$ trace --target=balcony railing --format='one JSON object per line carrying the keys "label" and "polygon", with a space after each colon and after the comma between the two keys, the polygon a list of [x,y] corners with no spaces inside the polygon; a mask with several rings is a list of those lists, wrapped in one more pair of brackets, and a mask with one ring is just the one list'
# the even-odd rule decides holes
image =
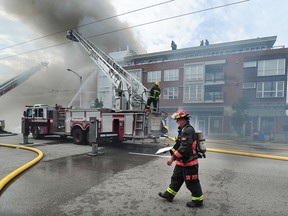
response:
{"label": "balcony railing", "polygon": [[219,82],[224,83],[224,73],[222,72],[220,73],[206,73],[205,76],[205,82],[212,83],[214,83]]}
{"label": "balcony railing", "polygon": [[204,100],[206,102],[224,102],[224,96],[223,92],[207,92],[209,93],[205,93]]}

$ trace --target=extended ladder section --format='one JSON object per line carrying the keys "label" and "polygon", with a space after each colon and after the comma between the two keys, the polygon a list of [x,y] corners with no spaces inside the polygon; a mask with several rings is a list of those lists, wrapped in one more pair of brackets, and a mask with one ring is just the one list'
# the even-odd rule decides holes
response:
{"label": "extended ladder section", "polygon": [[24,82],[31,76],[35,73],[39,71],[44,67],[48,67],[48,63],[46,62],[41,62],[41,63],[36,66],[35,66],[24,72],[1,84],[0,85],[0,96],[4,95],[5,94],[16,87],[20,85]]}
{"label": "extended ladder section", "polygon": [[67,31],[67,38],[73,41],[78,42],[82,45],[89,54],[91,58],[100,68],[107,76],[111,80],[115,87],[116,93],[115,97],[116,111],[125,110],[133,110],[138,111],[143,110],[147,99],[146,92],[148,92],[146,87],[124,69],[107,54],[97,47],[90,41],[82,36],[79,32],[73,29]]}

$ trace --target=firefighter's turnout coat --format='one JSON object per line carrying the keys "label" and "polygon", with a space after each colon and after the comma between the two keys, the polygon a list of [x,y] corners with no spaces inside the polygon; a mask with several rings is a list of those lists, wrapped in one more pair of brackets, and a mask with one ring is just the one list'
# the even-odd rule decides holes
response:
{"label": "firefighter's turnout coat", "polygon": [[185,181],[186,186],[190,191],[192,195],[192,201],[197,203],[198,202],[203,202],[203,196],[201,187],[198,175],[198,156],[196,150],[197,146],[196,135],[194,128],[188,122],[183,128],[179,127],[178,130],[178,137],[175,144],[170,152],[173,156],[174,160],[176,160],[176,165],[174,169],[173,174],[171,178],[171,182],[168,188],[165,193],[173,199],[176,194]]}
{"label": "firefighter's turnout coat", "polygon": [[151,102],[153,104],[153,108],[155,112],[157,109],[157,105],[161,92],[160,88],[156,85],[155,85],[151,88],[150,93],[150,95],[147,101],[146,108],[146,109],[150,109]]}

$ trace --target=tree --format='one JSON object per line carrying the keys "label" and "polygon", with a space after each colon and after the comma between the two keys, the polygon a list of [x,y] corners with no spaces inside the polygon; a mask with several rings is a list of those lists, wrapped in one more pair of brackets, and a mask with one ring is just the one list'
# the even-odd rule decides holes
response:
{"label": "tree", "polygon": [[231,122],[234,129],[238,135],[242,135],[243,130],[243,126],[244,122],[248,120],[248,118],[249,118],[247,113],[248,105],[247,99],[243,97],[242,96],[239,100],[232,105],[232,108],[234,111],[233,115],[232,113]]}
{"label": "tree", "polygon": [[92,103],[91,102],[90,108],[100,108],[100,110],[103,106],[103,101],[98,99],[97,97]]}

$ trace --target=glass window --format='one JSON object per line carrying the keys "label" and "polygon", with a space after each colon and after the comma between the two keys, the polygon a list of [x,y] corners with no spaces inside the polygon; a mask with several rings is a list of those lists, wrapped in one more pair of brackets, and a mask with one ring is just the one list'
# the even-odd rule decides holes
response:
{"label": "glass window", "polygon": [[32,117],[32,109],[27,109],[27,117]]}
{"label": "glass window", "polygon": [[147,83],[152,83],[157,81],[160,82],[161,80],[161,71],[151,71],[147,73]]}
{"label": "glass window", "polygon": [[247,62],[244,62],[243,66],[244,68],[255,67],[257,66],[257,62],[255,61],[251,61]]}
{"label": "glass window", "polygon": [[257,84],[257,88],[256,97],[259,98],[271,98],[280,97],[284,97],[284,81],[274,81],[270,82],[258,82]]}
{"label": "glass window", "polygon": [[39,116],[37,117],[44,117],[44,116],[43,113],[44,115],[43,109],[39,109]]}
{"label": "glass window", "polygon": [[178,81],[179,79],[179,69],[171,69],[167,70],[164,70],[164,81]]}
{"label": "glass window", "polygon": [[274,118],[270,117],[262,117],[261,119],[261,123],[260,128],[261,132],[265,134],[265,135],[269,135],[272,132],[274,132]]}
{"label": "glass window", "polygon": [[203,81],[204,79],[204,68],[203,64],[192,64],[190,65],[185,65],[184,68],[184,79],[187,81]]}
{"label": "glass window", "polygon": [[211,116],[210,119],[210,133],[220,133],[224,132],[222,130],[223,119],[222,121],[223,118],[219,116]]}
{"label": "glass window", "polygon": [[178,87],[171,87],[167,88],[164,88],[164,94],[163,99],[178,99]]}
{"label": "glass window", "polygon": [[256,87],[256,83],[254,82],[250,82],[248,83],[243,83],[243,84],[242,88],[245,89],[252,89]]}
{"label": "glass window", "polygon": [[132,75],[135,79],[142,83],[142,70],[140,69],[136,69],[132,70],[128,70],[128,73]]}
{"label": "glass window", "polygon": [[184,102],[199,102],[203,101],[203,84],[192,84],[190,85],[186,85],[184,89]]}
{"label": "glass window", "polygon": [[285,73],[285,59],[275,59],[271,60],[268,60],[258,61],[258,65],[257,76],[265,76],[280,75],[284,75]]}

